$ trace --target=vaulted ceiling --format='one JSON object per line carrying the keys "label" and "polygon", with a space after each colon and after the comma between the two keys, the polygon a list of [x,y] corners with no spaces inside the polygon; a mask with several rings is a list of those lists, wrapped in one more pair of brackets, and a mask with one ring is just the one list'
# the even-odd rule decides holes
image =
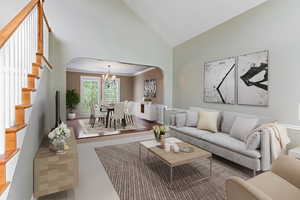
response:
{"label": "vaulted ceiling", "polygon": [[129,7],[161,36],[170,46],[175,46],[192,38],[244,12],[268,0],[123,0]]}

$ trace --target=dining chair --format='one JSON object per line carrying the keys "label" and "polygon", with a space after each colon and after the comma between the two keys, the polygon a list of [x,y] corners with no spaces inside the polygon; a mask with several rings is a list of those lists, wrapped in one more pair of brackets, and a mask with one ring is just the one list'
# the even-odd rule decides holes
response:
{"label": "dining chair", "polygon": [[97,104],[94,104],[95,116],[96,119],[98,119],[99,126],[100,125],[102,124],[104,127],[105,123],[106,117],[106,112],[103,110],[102,109],[101,105]]}
{"label": "dining chair", "polygon": [[128,124],[131,124],[133,126],[135,125],[134,118],[134,106],[135,106],[134,102],[130,101],[127,104],[125,111],[125,118]]}
{"label": "dining chair", "polygon": [[94,105],[90,105],[90,113],[89,124],[93,129],[95,124],[96,119],[95,114],[95,109]]}
{"label": "dining chair", "polygon": [[122,125],[122,120],[124,119],[125,113],[125,109],[124,104],[125,106],[124,102],[119,102],[121,103],[116,103],[114,107],[114,111],[111,116],[110,119],[110,126],[111,128],[111,124],[112,120],[114,124],[114,129],[116,130],[118,124]]}

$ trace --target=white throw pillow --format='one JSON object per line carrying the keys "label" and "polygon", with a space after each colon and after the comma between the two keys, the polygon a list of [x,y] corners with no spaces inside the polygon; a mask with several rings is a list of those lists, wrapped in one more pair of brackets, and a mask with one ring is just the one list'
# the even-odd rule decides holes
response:
{"label": "white throw pillow", "polygon": [[185,113],[176,113],[176,126],[178,127],[182,127],[186,125],[186,118],[187,114]]}
{"label": "white throw pillow", "polygon": [[231,129],[230,134],[233,137],[242,141],[246,143],[247,141],[248,135],[251,134],[253,129],[256,128],[258,121],[258,119],[256,118],[252,118],[236,117],[236,118]]}
{"label": "white throw pillow", "polygon": [[255,131],[257,132],[251,133],[251,135],[247,138],[246,145],[247,149],[251,150],[255,150],[259,148],[260,146],[261,137],[261,133],[259,131]]}
{"label": "white throw pillow", "polygon": [[198,118],[198,112],[194,111],[187,111],[187,113],[186,126],[191,127],[195,127],[197,126]]}
{"label": "white throw pillow", "polygon": [[174,114],[170,115],[170,119],[169,117],[170,120],[169,125],[171,126],[175,126],[176,124],[176,116],[177,115]]}
{"label": "white throw pillow", "polygon": [[217,132],[218,130],[218,122],[219,112],[211,111],[200,111],[198,115],[198,121],[197,128],[201,130],[205,130],[213,132]]}

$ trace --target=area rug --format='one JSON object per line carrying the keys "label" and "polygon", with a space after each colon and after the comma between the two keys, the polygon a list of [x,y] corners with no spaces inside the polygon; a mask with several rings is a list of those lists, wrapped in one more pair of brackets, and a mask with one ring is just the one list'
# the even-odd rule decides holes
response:
{"label": "area rug", "polygon": [[206,177],[209,173],[209,160],[201,160],[185,165],[174,168],[174,177],[172,185],[169,182],[169,168],[154,156],[150,152],[149,157],[146,158],[146,152],[142,150],[142,160],[139,159],[139,147],[138,143],[128,143],[130,144],[125,144],[96,148],[95,150],[107,173],[110,178],[113,185],[119,195],[121,200],[207,200],[225,200],[225,183],[226,179],[232,176],[237,176],[245,179],[249,178],[249,170],[217,157],[213,157],[213,174],[211,178],[203,181],[198,181],[202,178]]}
{"label": "area rug", "polygon": [[106,128],[97,124],[96,122],[94,127],[91,127],[89,123],[89,119],[81,119],[79,120],[78,120],[81,127],[84,133],[84,134],[91,135],[97,134],[108,135],[119,134],[121,130],[122,131],[133,130],[138,130],[146,128],[140,124],[130,125],[127,126],[123,128],[124,127],[119,127],[115,130],[114,128]]}

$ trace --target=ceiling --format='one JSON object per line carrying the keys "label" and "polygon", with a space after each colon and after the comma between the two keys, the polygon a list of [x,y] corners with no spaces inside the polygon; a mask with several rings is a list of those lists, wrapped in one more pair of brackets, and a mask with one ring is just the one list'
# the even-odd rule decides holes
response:
{"label": "ceiling", "polygon": [[129,76],[134,76],[136,75],[152,69],[156,67],[126,63],[112,61],[90,58],[78,57],[80,58],[75,58],[70,61],[67,65],[67,71],[93,73],[103,74],[108,72],[108,65],[112,66],[111,67],[110,70],[112,74],[118,75]]}
{"label": "ceiling", "polygon": [[173,47],[186,41],[240,14],[268,0],[123,0],[130,8],[159,34],[160,34],[163,39]]}

